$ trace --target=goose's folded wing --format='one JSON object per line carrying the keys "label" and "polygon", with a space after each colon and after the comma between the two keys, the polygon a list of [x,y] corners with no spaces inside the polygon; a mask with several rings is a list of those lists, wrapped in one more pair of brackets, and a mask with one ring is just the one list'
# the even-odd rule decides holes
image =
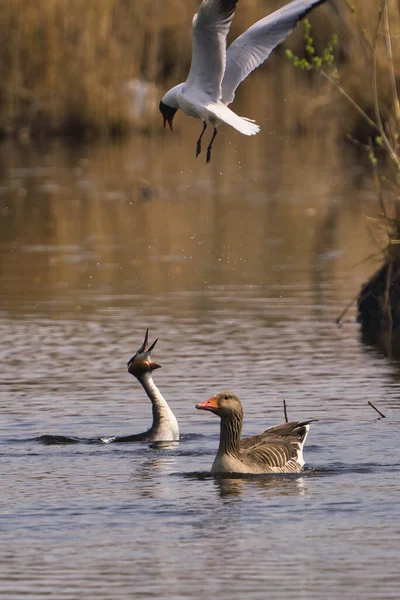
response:
{"label": "goose's folded wing", "polygon": [[221,100],[221,85],[226,63],[226,39],[236,7],[237,0],[203,0],[198,12],[194,16],[192,27],[192,63],[186,83],[186,87],[194,87],[205,92],[215,101]]}
{"label": "goose's folded wing", "polygon": [[266,60],[273,49],[287,37],[298,22],[303,18],[314,8],[327,0],[295,0],[257,22],[241,35],[229,46],[226,56],[226,68],[222,83],[222,100],[226,105],[233,101],[236,88],[249,74]]}
{"label": "goose's folded wing", "polygon": [[293,441],[297,440],[301,442],[304,440],[308,431],[310,423],[317,421],[316,418],[301,422],[293,422],[285,423],[275,426],[269,428],[260,434],[248,436],[241,439],[241,449],[247,449],[254,448],[267,442],[267,443],[287,440],[288,437]]}
{"label": "goose's folded wing", "polygon": [[247,463],[248,462],[257,465],[263,469],[283,468],[297,456],[297,448],[294,447],[294,444],[287,441],[282,441],[282,439],[277,439],[273,440],[270,440],[268,444],[260,444],[253,448],[247,450],[243,450],[243,462]]}

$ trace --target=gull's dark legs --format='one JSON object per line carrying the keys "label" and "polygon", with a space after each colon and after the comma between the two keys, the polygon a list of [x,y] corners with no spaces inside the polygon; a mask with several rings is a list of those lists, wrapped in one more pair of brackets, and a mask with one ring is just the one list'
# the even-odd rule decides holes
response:
{"label": "gull's dark legs", "polygon": [[217,129],[214,125],[214,130],[213,135],[208,146],[207,151],[206,163],[209,163],[211,159],[211,151],[213,142],[217,134]]}
{"label": "gull's dark legs", "polygon": [[204,133],[207,127],[207,123],[205,120],[203,123],[203,129],[198,140],[197,141],[196,158],[198,157],[201,152],[201,140]]}

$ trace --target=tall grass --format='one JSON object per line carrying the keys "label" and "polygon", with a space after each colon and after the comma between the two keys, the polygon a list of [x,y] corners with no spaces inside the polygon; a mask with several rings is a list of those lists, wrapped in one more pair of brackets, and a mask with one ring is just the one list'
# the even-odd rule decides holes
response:
{"label": "tall grass", "polygon": [[[45,132],[119,131],[129,126],[151,127],[157,115],[158,88],[184,79],[190,62],[190,27],[192,16],[199,5],[199,0],[1,0],[0,5],[0,34],[2,41],[0,53],[0,131],[38,134]],[[370,96],[366,89],[365,62],[362,35],[341,0],[332,0],[343,15],[339,19],[328,6],[321,6],[312,17],[318,45],[336,30],[341,40],[341,59],[355,99],[367,109]],[[269,91],[278,108],[284,96],[293,95],[293,86],[303,86],[296,103],[290,105],[296,108],[296,125],[306,124],[310,116],[310,104],[319,104],[320,89],[312,78],[307,84],[299,83],[300,78],[284,61],[274,56],[267,69],[280,72],[279,85],[269,87]],[[282,5],[283,0],[240,0],[234,21],[232,35],[236,35],[256,20]],[[368,29],[376,23],[377,0],[355,0],[360,19]],[[144,90],[150,95],[146,110],[131,111],[135,87],[128,84],[138,80],[153,84]],[[392,31],[400,31],[400,9],[396,0],[391,0]],[[400,37],[394,37],[394,62],[400,63]],[[301,31],[296,31],[289,43],[293,47],[301,43]],[[322,103],[332,103],[334,95],[327,97],[323,89]],[[382,74],[382,87],[387,84]]]}

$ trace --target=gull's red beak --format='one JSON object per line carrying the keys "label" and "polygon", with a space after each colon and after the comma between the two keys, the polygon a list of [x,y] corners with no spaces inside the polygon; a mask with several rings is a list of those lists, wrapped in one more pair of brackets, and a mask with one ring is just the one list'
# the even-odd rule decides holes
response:
{"label": "gull's red beak", "polygon": [[169,119],[164,116],[164,129],[166,128],[166,124],[168,121],[168,124],[172,133],[173,130],[172,119]]}
{"label": "gull's red beak", "polygon": [[218,409],[217,401],[217,397],[214,395],[207,400],[201,403],[197,403],[195,406],[197,409],[209,411],[214,412]]}

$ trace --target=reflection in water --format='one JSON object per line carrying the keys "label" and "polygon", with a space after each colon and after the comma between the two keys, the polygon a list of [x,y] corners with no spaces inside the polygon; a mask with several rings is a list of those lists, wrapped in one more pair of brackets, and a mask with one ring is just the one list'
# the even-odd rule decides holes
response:
{"label": "reflection in water", "polygon": [[241,477],[219,477],[215,478],[215,484],[221,497],[232,496],[238,496],[250,486],[255,486],[261,490],[265,490],[269,497],[277,495],[288,496],[295,494],[305,494],[307,490],[306,479],[304,475],[296,476],[268,475],[269,476]]}
{"label": "reflection in water", "polygon": [[[3,361],[0,436],[3,480],[0,497],[3,509],[0,573],[3,595],[9,600],[39,600],[63,590],[65,598],[220,598],[224,600],[296,599],[319,600],[378,600],[398,597],[398,535],[392,523],[398,522],[398,378],[397,367],[359,345],[354,319],[338,330],[333,320],[372,270],[363,260],[372,250],[361,214],[373,214],[373,194],[363,187],[350,158],[314,142],[305,145],[275,133],[249,141],[221,131],[218,154],[208,169],[183,150],[197,138],[197,124],[188,122],[178,136],[135,138],[123,145],[69,148],[53,143],[39,152],[32,146],[0,145],[2,180],[0,188],[0,355]],[[193,405],[221,389],[233,389],[244,403],[246,436],[283,421],[282,398],[286,398],[290,419],[319,418],[309,435],[304,457],[309,470],[297,477],[212,478],[209,471],[218,446],[218,424],[199,415]],[[163,365],[154,378],[181,424],[181,441],[173,447],[101,442],[148,428],[151,404],[125,368],[135,343],[147,326],[160,339],[153,357]],[[376,420],[366,400],[376,400],[387,418]]]}
{"label": "reflection in water", "polygon": [[177,441],[156,441],[158,442],[153,442],[148,446],[151,448],[155,450],[162,450],[175,449],[179,446],[179,442]]}
{"label": "reflection in water", "polygon": [[[351,189],[351,202],[341,201],[348,185],[345,178],[337,178],[337,164],[334,158],[320,157],[290,146],[274,150],[274,161],[258,163],[245,154],[238,162],[224,165],[222,178],[220,165],[196,173],[184,166],[160,165],[160,156],[154,163],[154,145],[163,143],[153,138],[139,138],[121,146],[82,148],[78,153],[56,144],[39,156],[31,147],[20,150],[8,143],[0,146],[4,172],[2,205],[0,278],[2,282],[1,301],[8,310],[41,310],[55,313],[91,311],[94,301],[107,307],[116,302],[129,304],[132,297],[176,290],[203,290],[203,295],[195,299],[189,295],[182,296],[180,306],[196,303],[200,310],[209,308],[206,292],[210,286],[267,284],[290,285],[302,279],[304,270],[312,264],[325,282],[338,263],[349,269],[368,254],[369,242],[364,224],[359,217],[363,207],[358,190]],[[163,158],[167,161],[181,154],[181,143],[174,138]],[[357,271],[361,281],[371,269],[365,266]],[[143,196],[143,185],[157,191]],[[349,297],[348,288],[342,291],[343,303]],[[316,306],[320,305],[320,290],[315,299]],[[359,204],[360,210],[355,216],[354,205]]]}
{"label": "reflection in water", "polygon": [[56,435],[44,434],[32,439],[37,442],[47,445],[58,445],[75,444],[83,442],[87,442],[90,440],[83,440],[79,438],[72,436],[66,436]]}

